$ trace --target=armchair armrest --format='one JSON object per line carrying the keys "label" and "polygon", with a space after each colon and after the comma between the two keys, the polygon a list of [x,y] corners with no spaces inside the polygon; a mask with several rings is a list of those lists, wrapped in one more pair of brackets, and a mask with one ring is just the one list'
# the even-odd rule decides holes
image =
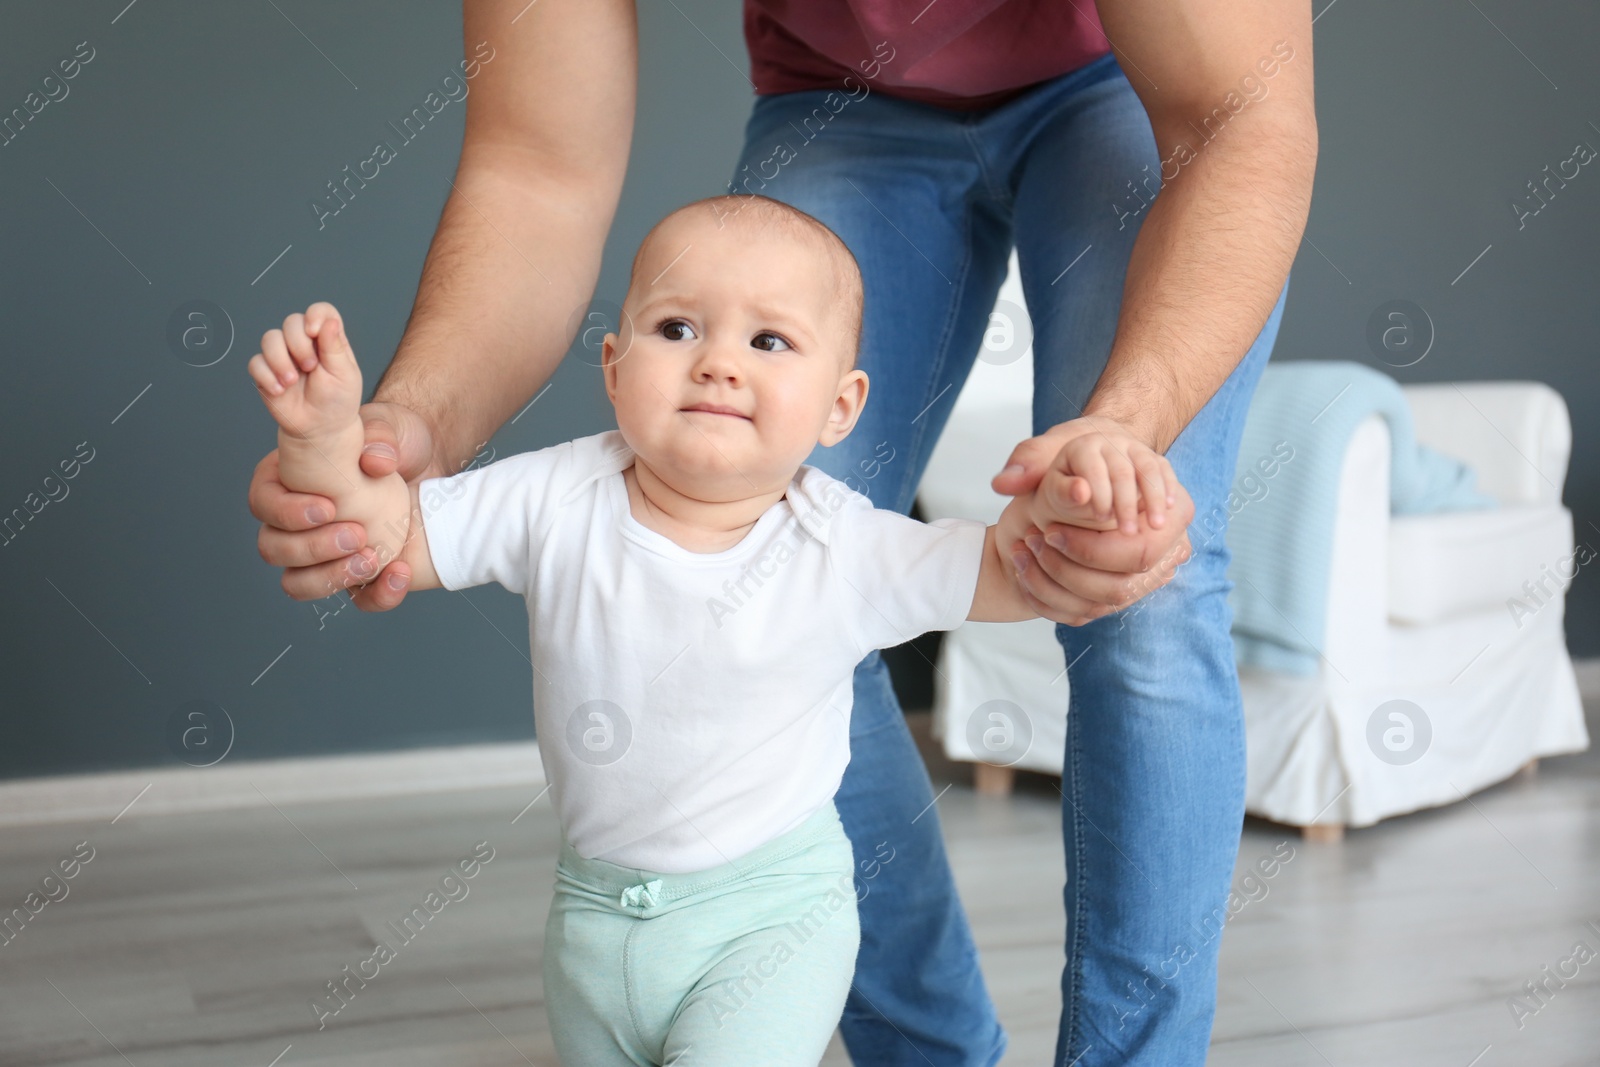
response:
{"label": "armchair armrest", "polygon": [[1326,625],[1322,653],[1334,673],[1329,684],[1357,685],[1384,670],[1388,617],[1391,440],[1387,422],[1375,413],[1363,421],[1350,438],[1341,467],[1330,559]]}
{"label": "armchair armrest", "polygon": [[1559,504],[1571,450],[1571,427],[1567,407],[1559,392],[1540,382],[1499,381],[1410,385],[1402,387],[1413,414],[1417,441],[1474,467],[1478,487],[1504,504]]}

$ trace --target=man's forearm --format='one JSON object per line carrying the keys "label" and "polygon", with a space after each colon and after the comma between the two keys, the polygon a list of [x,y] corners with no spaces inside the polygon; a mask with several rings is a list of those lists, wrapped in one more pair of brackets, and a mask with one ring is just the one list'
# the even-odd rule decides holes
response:
{"label": "man's forearm", "polygon": [[426,418],[435,433],[437,473],[452,474],[550,378],[570,344],[574,312],[591,298],[598,275],[602,249],[617,203],[616,190],[579,187],[541,175],[534,157],[503,148],[466,151],[424,266],[413,311],[395,357],[371,399],[403,404]]}
{"label": "man's forearm", "polygon": [[1083,414],[1114,418],[1162,453],[1226,379],[1255,340],[1277,300],[1303,234],[1314,175],[1317,139],[1314,117],[1298,121],[1245,112],[1166,183],[1150,207],[1131,253],[1115,340],[1108,361]]}

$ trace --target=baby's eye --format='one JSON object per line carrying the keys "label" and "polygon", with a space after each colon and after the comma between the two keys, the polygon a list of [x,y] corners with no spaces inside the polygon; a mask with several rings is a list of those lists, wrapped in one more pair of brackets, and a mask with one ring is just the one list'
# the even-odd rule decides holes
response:
{"label": "baby's eye", "polygon": [[666,339],[675,341],[692,339],[696,336],[691,326],[686,322],[680,319],[671,319],[664,322],[657,327],[657,331],[661,333]]}
{"label": "baby's eye", "polygon": [[763,331],[755,336],[751,343],[752,347],[765,351],[782,351],[791,347],[787,341],[779,335],[768,331]]}

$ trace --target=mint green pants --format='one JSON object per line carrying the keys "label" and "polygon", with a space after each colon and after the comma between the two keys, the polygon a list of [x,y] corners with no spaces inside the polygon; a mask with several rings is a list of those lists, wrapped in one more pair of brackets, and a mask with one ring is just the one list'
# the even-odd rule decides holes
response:
{"label": "mint green pants", "polygon": [[831,801],[798,827],[728,864],[688,874],[659,874],[583,858],[565,843],[557,865],[555,895],[546,925],[543,964],[546,1007],[556,1049],[565,1067],[816,1067],[839,1021],[851,983],[860,936],[853,877],[853,850]]}

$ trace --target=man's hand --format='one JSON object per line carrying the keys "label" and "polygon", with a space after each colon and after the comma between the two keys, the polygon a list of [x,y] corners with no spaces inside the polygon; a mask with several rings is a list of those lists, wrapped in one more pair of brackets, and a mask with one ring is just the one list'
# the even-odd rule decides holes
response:
{"label": "man's hand", "polygon": [[[1137,440],[1127,429],[1104,417],[1068,421],[1018,445],[1004,470],[991,481],[995,491],[1016,497],[999,519],[996,535],[1003,551],[1017,568],[1017,584],[1030,606],[1042,616],[1067,625],[1081,625],[1121,609],[1167,583],[1191,553],[1186,529],[1194,514],[1194,504],[1163,456],[1160,460],[1165,491],[1160,496],[1162,522],[1156,526],[1153,506],[1138,514],[1135,532],[1123,532],[1113,518],[1101,522],[1102,530],[1079,526],[1085,507],[1094,508],[1082,478],[1068,473],[1069,444],[1088,435],[1099,435],[1102,444]],[[1073,526],[1061,523],[1071,517]]]}
{"label": "man's hand", "polygon": [[[361,523],[328,521],[334,513],[333,502],[322,496],[289,492],[278,479],[278,451],[274,449],[258,464],[249,487],[249,509],[263,524],[257,541],[260,554],[269,565],[285,568],[281,585],[287,594],[297,600],[315,600],[351,587],[351,600],[363,611],[388,611],[404,599],[412,576],[408,564],[396,559],[376,575],[376,552],[367,545],[367,534]],[[395,403],[369,403],[360,409],[366,441],[360,462],[363,472],[376,478],[397,471],[410,483],[447,473],[435,462],[435,436],[426,420],[409,408]]]}

